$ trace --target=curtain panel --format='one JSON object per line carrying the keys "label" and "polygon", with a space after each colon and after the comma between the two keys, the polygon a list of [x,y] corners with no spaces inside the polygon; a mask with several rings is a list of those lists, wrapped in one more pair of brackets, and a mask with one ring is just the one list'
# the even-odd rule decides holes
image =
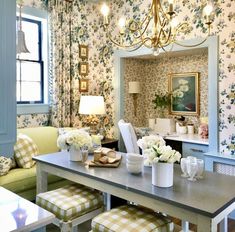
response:
{"label": "curtain panel", "polygon": [[45,1],[43,0],[44,5],[47,7],[49,14],[49,19],[50,35],[49,33],[50,41],[50,57],[49,78],[51,82],[49,88],[50,103],[51,103],[50,121],[51,126],[60,127],[72,126],[73,91],[72,82],[73,84],[71,70],[71,21],[72,3],[62,0],[51,0]]}

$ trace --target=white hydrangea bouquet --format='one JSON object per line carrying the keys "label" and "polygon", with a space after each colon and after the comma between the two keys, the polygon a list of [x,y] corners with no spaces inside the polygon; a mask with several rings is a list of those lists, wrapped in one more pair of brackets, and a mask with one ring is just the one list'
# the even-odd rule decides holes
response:
{"label": "white hydrangea bouquet", "polygon": [[145,166],[150,166],[154,163],[160,162],[167,163],[173,163],[177,161],[180,161],[181,155],[178,151],[174,150],[169,146],[166,146],[165,140],[160,136],[154,135],[149,135],[151,136],[146,136],[141,139],[137,140],[137,144],[142,150],[143,154],[145,158],[144,163]]}
{"label": "white hydrangea bouquet", "polygon": [[82,147],[87,146],[88,149],[92,148],[92,139],[88,132],[81,130],[72,130],[68,132],[59,136],[57,140],[57,146],[60,148],[64,150],[68,150],[68,152],[73,145],[73,149],[80,150]]}

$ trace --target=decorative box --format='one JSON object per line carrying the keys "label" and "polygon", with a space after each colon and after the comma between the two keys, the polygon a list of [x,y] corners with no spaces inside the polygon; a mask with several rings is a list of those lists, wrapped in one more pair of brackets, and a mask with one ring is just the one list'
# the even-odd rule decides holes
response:
{"label": "decorative box", "polygon": [[175,123],[174,119],[166,118],[157,118],[156,121],[155,127],[155,131],[161,134],[161,133],[165,134],[166,133],[171,133],[175,132]]}

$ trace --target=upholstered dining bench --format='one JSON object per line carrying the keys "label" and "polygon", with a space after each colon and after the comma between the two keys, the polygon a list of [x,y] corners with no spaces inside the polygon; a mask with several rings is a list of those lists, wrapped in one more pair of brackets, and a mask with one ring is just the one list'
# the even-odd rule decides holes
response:
{"label": "upholstered dining bench", "polygon": [[92,219],[92,228],[91,232],[173,232],[174,228],[174,225],[170,218],[161,214],[155,212],[149,209],[140,206],[132,205],[124,205],[119,207],[114,208],[99,215]]}
{"label": "upholstered dining bench", "polygon": [[88,220],[89,220],[98,215],[103,211],[103,198],[102,194],[98,191],[84,186],[79,184],[71,184],[54,190],[38,194],[36,198],[36,203],[41,207],[53,213],[56,217],[52,223],[56,225],[60,228],[62,232],[76,231],[76,226]]}

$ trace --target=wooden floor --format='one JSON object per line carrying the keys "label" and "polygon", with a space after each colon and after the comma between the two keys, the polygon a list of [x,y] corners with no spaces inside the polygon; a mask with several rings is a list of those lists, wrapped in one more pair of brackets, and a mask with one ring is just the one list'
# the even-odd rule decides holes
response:
{"label": "wooden floor", "polygon": [[[91,221],[89,221],[82,224],[78,227],[78,231],[81,232],[89,232],[91,229],[90,224],[91,226]],[[46,232],[60,232],[60,229],[57,227],[51,224],[48,226],[47,227]],[[229,224],[228,232],[235,232],[235,220],[229,220],[228,224]],[[181,226],[180,228],[181,222],[181,221],[177,219],[173,219],[173,222],[176,224],[174,232],[177,232],[181,231]],[[197,232],[196,226],[194,225],[190,225],[190,230],[194,232]],[[180,226],[177,226],[178,225]]]}
{"label": "wooden floor", "polygon": [[[235,220],[233,220],[229,219],[228,222],[228,232],[235,232]],[[190,224],[190,230],[194,232],[197,232],[197,228],[196,225]],[[181,221],[178,219],[172,219],[175,224],[180,226],[181,225]],[[218,231],[219,232],[219,228]]]}

